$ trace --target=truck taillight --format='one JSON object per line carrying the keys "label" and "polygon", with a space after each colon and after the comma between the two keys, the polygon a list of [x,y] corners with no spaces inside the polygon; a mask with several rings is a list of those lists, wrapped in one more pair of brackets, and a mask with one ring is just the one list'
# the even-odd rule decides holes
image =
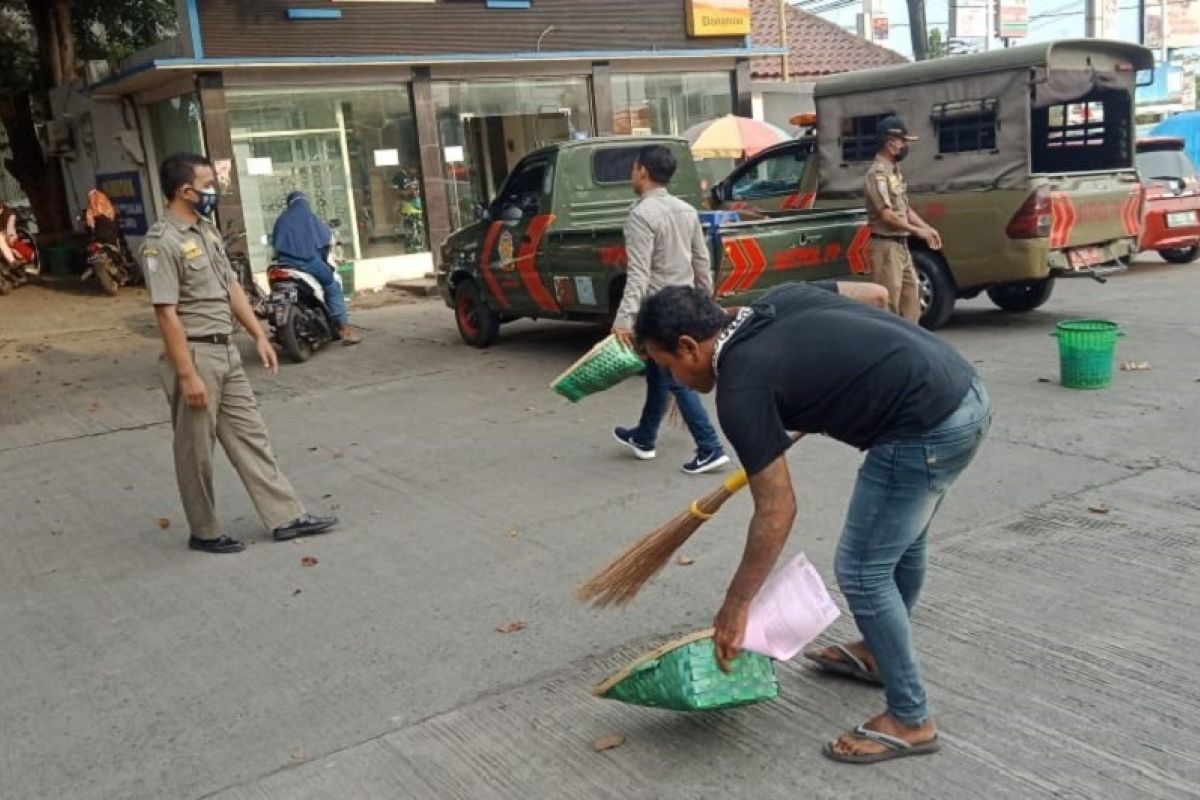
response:
{"label": "truck taillight", "polygon": [[1031,195],[1014,215],[1006,228],[1007,237],[1015,239],[1049,238],[1052,229],[1053,221],[1050,191],[1044,186]]}

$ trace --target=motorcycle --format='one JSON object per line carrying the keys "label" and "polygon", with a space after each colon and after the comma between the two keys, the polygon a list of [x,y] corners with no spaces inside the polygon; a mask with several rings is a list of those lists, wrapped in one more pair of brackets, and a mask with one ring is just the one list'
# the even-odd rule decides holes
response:
{"label": "motorcycle", "polygon": [[[284,356],[294,362],[305,362],[323,346],[340,338],[339,328],[329,312],[323,288],[316,278],[301,270],[279,264],[272,264],[268,270],[270,293],[268,320],[272,331],[272,337],[279,346]],[[340,283],[341,279],[336,270],[341,256],[340,232],[341,220],[334,219],[328,223],[333,233],[333,241],[327,251],[326,260],[334,271],[334,278]]]}
{"label": "motorcycle", "polygon": [[407,252],[424,252],[426,248],[426,231],[422,200],[420,196],[419,183],[411,178],[403,179],[397,178],[400,200],[398,206],[398,219],[397,232],[403,243]]}
{"label": "motorcycle", "polygon": [[10,243],[10,248],[16,257],[15,263],[8,263],[0,259],[0,295],[7,295],[12,289],[24,284],[41,273],[41,254],[36,241],[25,222],[18,219],[15,238]]}
{"label": "motorcycle", "polygon": [[270,312],[270,298],[254,278],[249,256],[245,249],[233,246],[238,242],[245,240],[245,232],[230,229],[223,237],[224,250],[236,276],[245,293],[254,313],[257,318],[267,320]]}
{"label": "motorcycle", "polygon": [[[102,291],[109,296],[117,295],[121,287],[136,283],[141,277],[140,270],[136,263],[123,246],[99,235],[93,230],[85,249],[88,267],[79,278],[84,282],[90,277],[95,277]],[[86,228],[86,210],[79,218]]]}

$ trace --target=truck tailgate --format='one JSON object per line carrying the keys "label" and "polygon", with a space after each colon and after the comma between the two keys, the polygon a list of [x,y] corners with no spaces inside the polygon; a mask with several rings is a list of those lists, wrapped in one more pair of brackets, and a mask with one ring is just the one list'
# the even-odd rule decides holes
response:
{"label": "truck tailgate", "polygon": [[724,223],[713,233],[714,290],[718,298],[761,291],[784,282],[845,277],[870,271],[866,256],[867,231],[865,211],[848,210],[806,211],[766,220]]}
{"label": "truck tailgate", "polygon": [[1050,176],[1052,223],[1049,245],[1053,249],[1061,249],[1103,245],[1114,240],[1137,236],[1141,209],[1141,187],[1133,171],[1127,173],[1095,175]]}

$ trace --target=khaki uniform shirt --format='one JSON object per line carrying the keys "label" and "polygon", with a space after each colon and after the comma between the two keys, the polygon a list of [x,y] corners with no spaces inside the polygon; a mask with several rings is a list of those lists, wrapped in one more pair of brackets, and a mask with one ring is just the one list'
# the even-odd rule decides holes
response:
{"label": "khaki uniform shirt", "polygon": [[142,266],[153,305],[176,305],[178,316],[188,337],[231,334],[236,330],[228,289],[236,277],[224,252],[221,237],[213,221],[203,218],[193,224],[179,222],[168,212],[148,230],[141,249]]}
{"label": "khaki uniform shirt", "polygon": [[907,231],[893,227],[882,219],[883,209],[890,209],[903,219],[908,219],[909,205],[907,195],[907,185],[897,165],[886,159],[877,157],[866,174],[865,187],[865,195],[870,229],[873,234],[897,237],[908,237]]}
{"label": "khaki uniform shirt", "polygon": [[697,210],[686,202],[669,194],[663,187],[644,193],[634,204],[624,229],[627,263],[626,287],[614,323],[616,327],[631,328],[643,298],[668,286],[678,285],[693,286],[711,295],[713,287],[709,251]]}

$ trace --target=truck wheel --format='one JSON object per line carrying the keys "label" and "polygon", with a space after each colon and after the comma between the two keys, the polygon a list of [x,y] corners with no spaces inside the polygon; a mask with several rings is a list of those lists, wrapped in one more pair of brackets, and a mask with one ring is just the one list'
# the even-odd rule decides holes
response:
{"label": "truck wheel", "polygon": [[1043,305],[1051,296],[1055,283],[1053,276],[1042,280],[1001,284],[988,289],[988,296],[996,306],[1003,310],[1011,312],[1026,312],[1031,311]]}
{"label": "truck wheel", "polygon": [[1159,255],[1165,260],[1171,263],[1180,264],[1186,264],[1195,261],[1200,252],[1200,245],[1191,246],[1193,247],[1160,250]]}
{"label": "truck wheel", "polygon": [[944,261],[938,256],[926,250],[913,250],[912,257],[918,281],[921,314],[919,322],[926,329],[935,330],[946,324],[953,312],[955,301],[955,286]]}
{"label": "truck wheel", "polygon": [[488,306],[474,281],[469,279],[461,282],[457,287],[454,294],[455,310],[455,317],[459,333],[465,343],[473,347],[485,348],[492,344],[498,336],[500,321],[500,315]]}

